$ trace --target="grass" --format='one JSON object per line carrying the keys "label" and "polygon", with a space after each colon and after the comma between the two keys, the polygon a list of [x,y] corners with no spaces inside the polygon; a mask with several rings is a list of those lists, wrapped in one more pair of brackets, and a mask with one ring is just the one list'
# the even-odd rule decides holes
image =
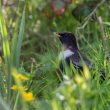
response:
{"label": "grass", "polygon": [[[7,21],[5,21],[2,11],[2,7],[0,5],[0,27],[2,36],[3,54],[0,60],[0,107],[4,110],[64,110],[105,110],[103,109],[109,110],[110,106],[110,79],[109,81],[110,73],[110,62],[106,59],[106,55],[102,43],[99,24],[97,22],[88,24],[84,31],[82,30],[77,38],[79,39],[79,43],[80,51],[90,59],[95,65],[96,70],[93,71],[89,70],[84,64],[83,67],[84,67],[83,76],[79,76],[75,70],[75,75],[72,74],[73,67],[69,68],[65,66],[67,74],[60,75],[58,69],[59,65],[58,54],[60,50],[61,45],[57,38],[52,34],[51,29],[55,29],[55,31],[67,30],[71,31],[75,30],[75,27],[77,24],[75,20],[68,15],[72,7],[70,7],[65,15],[65,19],[61,18],[53,18],[50,22],[50,19],[42,17],[35,15],[33,19],[29,21],[28,16],[31,12],[30,10],[33,6],[29,0],[26,5],[26,3],[22,1],[20,5],[21,8],[18,11],[19,15],[15,22],[15,27],[18,31],[16,33],[13,28],[13,33],[11,37],[8,35],[11,35],[7,27]],[[104,23],[107,40],[108,51],[110,46],[110,32],[108,18],[103,19],[107,22]],[[104,69],[106,73],[106,80],[100,83],[100,76],[99,74],[102,69]],[[107,3],[105,7],[100,8],[99,12],[105,12],[107,5]],[[68,22],[67,29],[64,25],[65,21],[68,20],[68,16],[70,19]],[[37,20],[37,28],[30,29],[34,26],[33,23]],[[38,29],[38,22],[39,22],[40,23]],[[91,77],[95,74],[94,78]],[[49,24],[52,26],[47,26]],[[36,29],[35,33],[34,29]]]}

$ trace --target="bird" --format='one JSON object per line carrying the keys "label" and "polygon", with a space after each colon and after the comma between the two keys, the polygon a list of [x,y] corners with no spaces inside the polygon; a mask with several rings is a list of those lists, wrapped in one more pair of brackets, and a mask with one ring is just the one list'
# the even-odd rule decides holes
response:
{"label": "bird", "polygon": [[[90,68],[94,70],[95,70],[95,67],[93,63],[88,59],[82,55],[78,47],[76,37],[74,34],[75,33],[67,32],[57,32],[53,33],[57,36],[58,36],[59,39],[62,45],[63,49],[60,53],[59,56],[60,61],[61,59],[60,68],[62,72],[65,72],[65,69],[64,60],[66,64],[70,67],[71,62],[76,70],[77,69],[79,73],[82,71],[83,71],[83,64],[84,62],[89,69],[90,69]],[[100,75],[103,80],[105,79],[105,72],[102,70],[100,71],[101,75]]]}

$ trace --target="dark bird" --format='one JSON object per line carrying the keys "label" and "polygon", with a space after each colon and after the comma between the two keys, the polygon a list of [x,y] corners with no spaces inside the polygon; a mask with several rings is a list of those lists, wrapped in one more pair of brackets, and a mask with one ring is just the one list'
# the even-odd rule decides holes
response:
{"label": "dark bird", "polygon": [[[91,63],[87,58],[82,56],[78,48],[76,38],[74,34],[69,32],[60,32],[62,33],[58,32],[54,33],[57,35],[55,36],[58,36],[61,42],[63,47],[63,51],[60,53],[59,57],[61,61],[60,67],[61,71],[64,71],[64,60],[66,64],[67,63],[68,66],[70,66],[71,61],[72,63],[73,64],[75,69],[77,69],[79,72],[84,70],[83,69],[82,61],[85,63],[88,68],[91,68],[95,70],[95,68],[94,64]],[[105,77],[105,73],[102,71],[100,72],[101,74],[102,79],[106,78]]]}

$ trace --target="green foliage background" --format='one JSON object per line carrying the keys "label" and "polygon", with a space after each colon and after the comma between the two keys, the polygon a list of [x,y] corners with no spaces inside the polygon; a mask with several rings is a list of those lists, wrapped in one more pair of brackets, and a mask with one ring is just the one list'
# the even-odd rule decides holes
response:
{"label": "green foliage background", "polygon": [[[105,110],[103,109],[109,110],[110,104],[110,95],[109,91],[110,85],[109,77],[110,73],[110,66],[109,60],[106,59],[107,56],[103,48],[100,27],[99,23],[96,21],[90,21],[85,28],[76,33],[77,28],[83,25],[80,23],[72,16],[71,11],[78,5],[77,0],[73,0],[72,4],[69,4],[63,16],[59,16],[55,14],[52,10],[51,5],[50,7],[51,0],[27,0],[27,4],[25,0],[19,0],[19,2],[13,1],[14,5],[9,5],[7,2],[7,6],[2,0],[2,5],[1,9],[3,13],[5,24],[0,23],[6,27],[7,31],[7,39],[9,44],[10,52],[10,58],[5,61],[5,57],[3,53],[1,55],[2,59],[0,69],[0,88],[1,86],[0,95],[1,99],[0,100],[0,104],[4,103],[2,106],[4,107],[3,110],[7,110],[10,108],[14,110],[19,110],[20,106],[23,105],[22,110],[26,109],[27,110],[59,110]],[[65,80],[62,80],[62,76],[60,76],[56,70],[59,65],[58,56],[59,50],[60,52],[61,45],[57,38],[53,34],[53,32],[61,32],[63,31],[67,31],[75,33],[77,36],[79,48],[83,54],[84,54],[94,62],[96,69],[93,74],[97,74],[95,78],[91,80],[92,75],[88,78],[77,76],[77,74],[75,78],[69,74],[63,76]],[[29,82],[23,82],[23,84],[27,85],[30,91],[34,94],[35,100],[31,102],[27,103],[20,101],[22,100],[17,100],[18,96],[10,90],[11,85],[8,85],[8,80],[13,77],[8,73],[12,70],[4,71],[8,69],[3,65],[7,65],[12,67],[16,67],[18,71],[30,78]],[[102,16],[104,23],[105,33],[107,37],[107,47],[109,53],[110,43],[110,19],[109,21],[110,16],[109,11],[110,13],[110,1],[105,0],[103,4],[98,8],[96,12],[97,16]],[[103,67],[107,75],[106,79],[101,85],[99,82],[99,72]],[[79,0],[79,3],[84,3],[90,0]],[[78,77],[82,82],[78,82],[74,79]],[[3,43],[1,39],[0,44],[1,48]],[[6,93],[9,89],[10,94]],[[66,70],[70,73],[71,73],[71,70]],[[90,70],[90,75],[92,73]],[[14,80],[11,82],[13,84]],[[5,84],[7,81],[7,85]],[[86,74],[86,72],[83,73]]]}

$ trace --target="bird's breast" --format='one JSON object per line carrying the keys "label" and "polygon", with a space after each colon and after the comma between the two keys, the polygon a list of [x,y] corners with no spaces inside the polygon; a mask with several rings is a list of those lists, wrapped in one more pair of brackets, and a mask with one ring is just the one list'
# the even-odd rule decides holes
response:
{"label": "bird's breast", "polygon": [[67,58],[72,56],[73,54],[74,56],[74,52],[72,52],[72,51],[68,49],[69,50],[67,50],[60,52],[59,57],[60,60],[65,60]]}

